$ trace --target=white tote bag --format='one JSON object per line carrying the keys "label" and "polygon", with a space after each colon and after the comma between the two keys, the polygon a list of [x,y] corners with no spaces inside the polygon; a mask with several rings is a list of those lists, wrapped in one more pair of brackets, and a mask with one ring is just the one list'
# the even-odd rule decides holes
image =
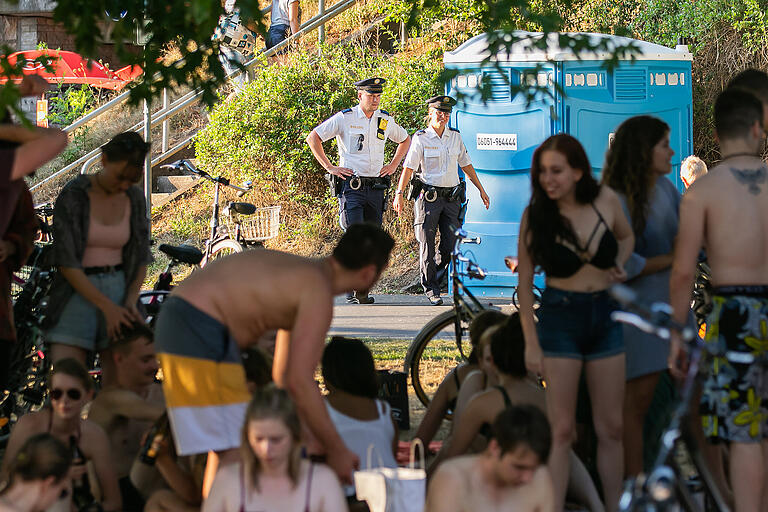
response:
{"label": "white tote bag", "polygon": [[[367,456],[367,469],[353,473],[357,499],[366,501],[371,512],[423,512],[426,495],[426,477],[424,453],[424,447],[421,441],[417,439],[411,443],[409,468],[387,468],[383,467],[371,468],[371,458],[374,445],[369,446]],[[415,468],[415,452],[417,446],[421,448],[421,468]]]}

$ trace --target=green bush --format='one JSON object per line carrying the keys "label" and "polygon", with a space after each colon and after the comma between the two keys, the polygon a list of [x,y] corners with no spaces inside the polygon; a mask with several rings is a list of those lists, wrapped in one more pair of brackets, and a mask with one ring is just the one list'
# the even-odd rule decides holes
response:
{"label": "green bush", "polygon": [[[264,69],[238,94],[221,103],[211,114],[210,124],[198,133],[196,140],[196,154],[202,167],[211,172],[251,180],[277,197],[288,198],[306,205],[321,206],[325,202],[326,189],[322,171],[304,140],[313,128],[336,112],[356,104],[355,81],[372,76],[381,76],[389,80],[380,105],[411,133],[422,127],[426,108],[423,100],[443,90],[437,78],[442,67],[441,56],[434,53],[405,58],[394,57],[390,59],[353,45],[339,48],[325,48],[322,59],[307,55],[297,55],[289,65],[273,65]],[[325,147],[330,160],[336,161],[335,143],[327,143]]]}

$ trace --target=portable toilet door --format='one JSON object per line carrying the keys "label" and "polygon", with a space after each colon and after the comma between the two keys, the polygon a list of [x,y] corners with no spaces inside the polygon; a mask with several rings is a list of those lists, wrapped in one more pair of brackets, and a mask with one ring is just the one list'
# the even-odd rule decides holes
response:
{"label": "portable toilet door", "polygon": [[[543,36],[539,33],[516,31],[514,35],[517,40],[488,61],[487,34],[476,36],[444,56],[445,67],[458,73],[446,86],[446,93],[460,99],[451,116],[451,125],[459,130],[479,178],[491,199],[491,208],[486,212],[475,188],[467,184],[469,202],[464,227],[473,236],[480,236],[481,244],[470,249],[476,260],[488,273],[486,280],[464,282],[477,295],[508,297],[513,294],[518,278],[504,265],[504,256],[517,256],[519,224],[530,197],[530,169],[533,152],[550,135],[562,132],[574,134],[584,145],[595,173],[599,173],[610,138],[622,121],[635,115],[646,114],[659,116],[671,126],[671,144],[675,152],[673,181],[679,186],[679,164],[692,150],[692,128],[691,55],[685,47],[676,50],[628,38],[599,34],[580,34],[595,41],[608,38],[607,52],[582,54],[580,61],[572,50],[560,48],[558,33],[548,34],[547,45],[535,45]],[[634,61],[622,60],[613,74],[601,69],[612,47],[631,44],[639,50]],[[511,96],[510,85],[537,83],[549,91],[528,105],[522,95]],[[485,104],[476,92],[476,85],[490,81],[491,97]],[[537,286],[544,286],[542,275],[535,278]],[[555,83],[566,93],[561,96]]]}
{"label": "portable toilet door", "polygon": [[[472,234],[481,236],[481,245],[472,248],[475,257],[487,272],[487,277],[482,281],[466,281],[465,285],[470,286],[481,295],[508,297],[513,291],[510,287],[510,273],[504,264],[504,255],[515,255],[520,220],[530,194],[530,165],[534,151],[541,142],[555,132],[555,65],[537,60],[509,62],[500,62],[498,67],[480,65],[485,55],[485,40],[482,35],[466,42],[456,50],[445,54],[444,62],[447,69],[455,69],[458,74],[446,85],[446,94],[461,98],[451,114],[451,126],[459,130],[479,179],[490,196],[491,208],[486,211],[475,186],[467,184],[468,202],[464,228]],[[511,89],[522,84],[537,84],[548,89],[549,94],[540,95],[529,105],[523,95],[511,95]],[[478,83],[490,83],[490,98],[484,103],[476,90]]]}
{"label": "portable toilet door", "polygon": [[565,96],[558,98],[558,110],[561,121],[560,131],[573,135],[582,143],[595,173],[598,177],[604,162],[605,153],[619,125],[628,118],[639,115],[651,115],[664,121],[670,126],[670,147],[676,152],[672,159],[672,172],[669,177],[681,193],[685,190],[679,174],[681,161],[692,153],[692,114],[693,110],[691,77],[692,57],[685,46],[675,49],[623,37],[588,34],[594,39],[610,37],[610,41],[618,45],[634,44],[640,51],[635,60],[621,60],[611,73],[602,68],[602,58],[608,58],[607,54],[586,56],[581,61],[563,59],[559,65],[559,76]]}

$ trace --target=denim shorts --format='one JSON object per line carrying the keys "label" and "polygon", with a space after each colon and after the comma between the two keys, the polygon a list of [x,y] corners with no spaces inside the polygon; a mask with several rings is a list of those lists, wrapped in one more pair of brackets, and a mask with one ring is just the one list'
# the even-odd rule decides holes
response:
{"label": "denim shorts", "polygon": [[[286,39],[290,36],[290,25],[278,24],[269,27],[266,45],[266,50],[270,49]],[[277,52],[281,54],[286,52],[288,48],[284,48]]]}
{"label": "denim shorts", "polygon": [[[103,313],[94,305],[76,292],[71,296],[63,310],[58,322],[47,332],[46,338],[49,343],[59,343],[82,348],[88,351],[99,351],[107,348],[109,341],[106,330],[106,325]],[[89,281],[100,291],[116,304],[122,304],[125,296],[125,276],[123,271],[102,273],[86,275]]]}
{"label": "denim shorts", "polygon": [[622,327],[610,318],[611,313],[619,307],[606,291],[594,292],[575,292],[547,287],[542,294],[541,306],[537,314],[538,318],[537,331],[542,352],[545,357],[571,358],[587,361],[613,356],[624,352],[624,344]]}

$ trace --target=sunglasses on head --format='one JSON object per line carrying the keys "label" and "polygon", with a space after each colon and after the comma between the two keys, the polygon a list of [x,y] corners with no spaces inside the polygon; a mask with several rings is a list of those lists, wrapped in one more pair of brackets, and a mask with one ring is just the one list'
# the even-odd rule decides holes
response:
{"label": "sunglasses on head", "polygon": [[50,391],[50,396],[52,400],[59,400],[63,397],[64,393],[72,400],[76,401],[81,399],[82,395],[81,390],[73,388],[66,390],[56,388]]}

